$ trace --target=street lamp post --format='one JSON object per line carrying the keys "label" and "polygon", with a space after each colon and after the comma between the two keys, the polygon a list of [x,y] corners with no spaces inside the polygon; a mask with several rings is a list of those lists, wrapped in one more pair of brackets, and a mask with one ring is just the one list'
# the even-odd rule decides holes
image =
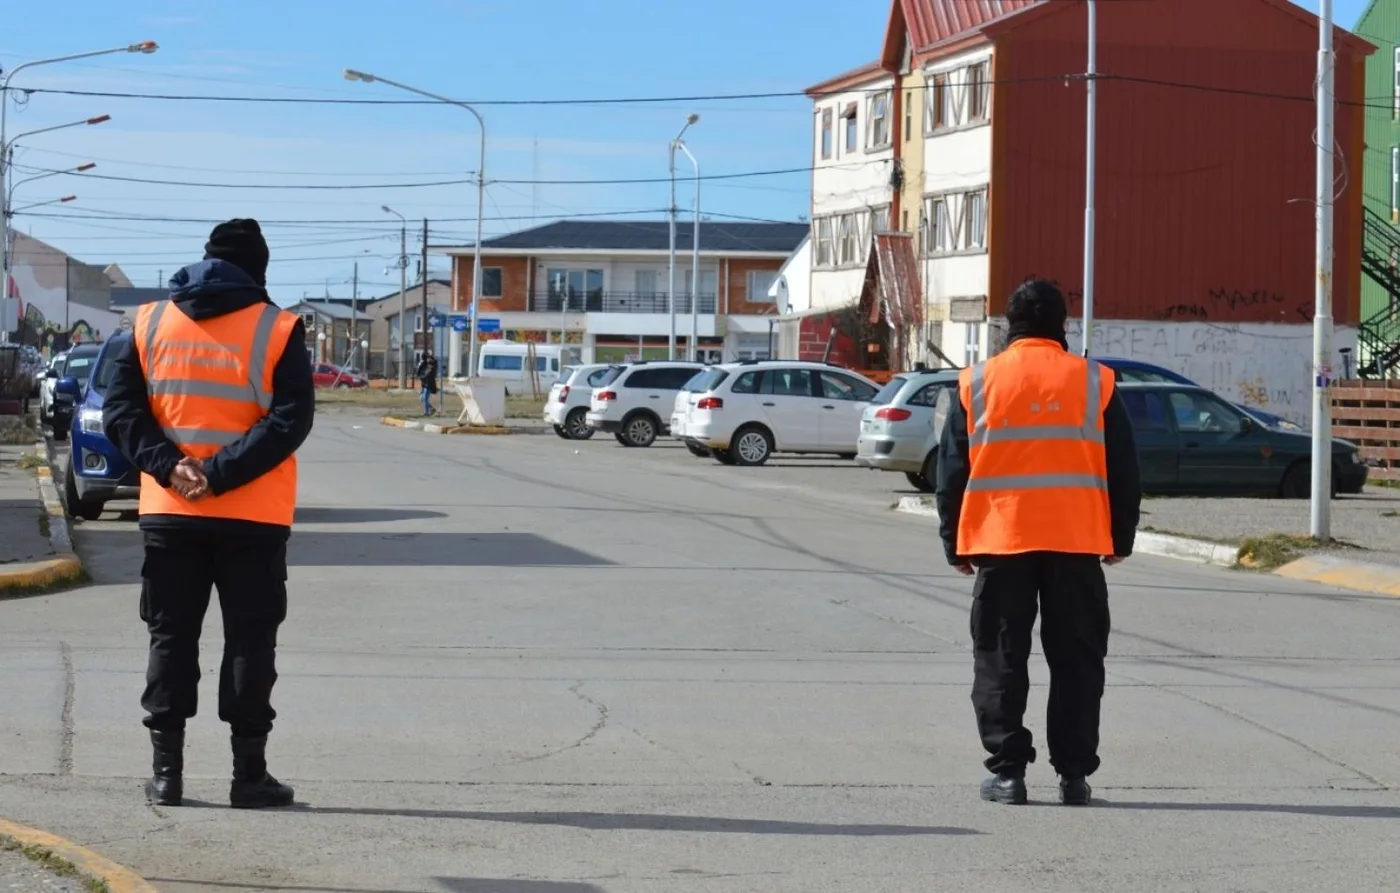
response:
{"label": "street lamp post", "polygon": [[[117,47],[25,62],[8,71],[0,83],[0,196],[6,196],[6,169],[10,159],[11,142],[7,138],[7,115],[10,84],[15,75],[28,68],[125,52],[148,54],[156,52],[159,48],[155,41],[144,41]],[[7,214],[0,214],[0,300],[8,300],[10,276],[9,251],[10,240]],[[8,332],[0,332],[0,343],[8,342]],[[46,128],[32,133],[43,132],[60,128]],[[101,123],[94,119],[81,123]],[[101,120],[108,120],[104,115]]]}
{"label": "street lamp post", "polygon": [[407,388],[407,359],[405,333],[406,317],[406,272],[408,261],[406,251],[406,219],[403,215],[384,204],[382,210],[401,219],[401,250],[398,264],[400,272],[399,331],[399,386],[401,390]]}
{"label": "street lamp post", "polygon": [[[370,83],[379,82],[412,93],[465,109],[475,117],[480,127],[480,144],[477,174],[477,197],[476,236],[474,250],[473,286],[469,311],[468,354],[468,377],[474,376],[476,369],[477,316],[482,277],[481,254],[482,228],[484,208],[484,175],[486,148],[486,129],[483,117],[472,105],[371,74],[350,69],[344,69],[344,77],[348,80]],[[461,349],[460,338],[452,337],[449,342],[449,376],[455,377],[460,373]],[[426,282],[427,272],[425,268],[424,277]]]}
{"label": "street lamp post", "polygon": [[700,294],[701,271],[700,266],[700,238],[699,234],[700,220],[700,170],[698,161],[685,143],[677,139],[677,146],[691,161],[695,171],[695,188],[693,228],[691,305],[690,356],[691,361],[698,361],[698,305]]}
{"label": "street lamp post", "polygon": [[[688,116],[686,123],[669,145],[668,162],[670,191],[669,214],[669,257],[668,280],[669,335],[668,346],[668,360],[676,360],[677,338],[676,305],[675,301],[677,208],[676,203],[676,174],[675,155],[688,128],[699,121],[699,116],[693,113]],[[695,217],[698,225],[698,203]],[[697,167],[697,188],[698,186],[698,165]]]}

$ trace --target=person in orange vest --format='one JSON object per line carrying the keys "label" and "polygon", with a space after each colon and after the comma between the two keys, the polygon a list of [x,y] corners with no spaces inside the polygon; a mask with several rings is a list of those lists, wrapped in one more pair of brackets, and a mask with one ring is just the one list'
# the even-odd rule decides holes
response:
{"label": "person in orange vest", "polygon": [[1029,689],[1028,662],[1039,600],[1042,645],[1051,674],[1047,722],[1049,761],[1059,777],[1060,800],[1067,805],[1088,805],[1092,792],[1086,779],[1099,768],[1099,724],[1110,623],[1107,586],[1102,565],[1115,565],[1132,554],[1141,501],[1138,461],[1130,418],[1118,395],[1113,372],[1099,363],[1069,353],[1065,337],[1068,306],[1057,286],[1036,279],[1020,286],[1007,303],[1008,345],[1002,353],[960,373],[957,399],[952,400],[939,445],[936,500],[947,561],[960,573],[975,577],[971,615],[974,668],[972,699],[990,776],[980,785],[983,800],[1015,804],[1027,803],[1026,767],[1036,759],[1032,735],[1023,723]]}
{"label": "person in orange vest", "polygon": [[185,267],[171,277],[169,299],[141,306],[131,336],[116,356],[104,404],[104,427],[110,440],[140,471],[139,525],[145,542],[140,613],[150,634],[147,681],[142,700],[155,757],[146,797],[156,805],[177,806],[182,803],[185,724],[196,715],[200,633],[214,587],[218,589],[225,638],[218,693],[218,715],[232,730],[233,771],[229,802],[240,809],[291,805],[294,791],[267,772],[266,743],[276,715],[271,705],[278,630],[287,613],[287,546],[297,498],[297,451],[311,431],[315,403],[311,368],[302,318],[273,304],[266,290],[267,246],[257,221],[241,218],[214,227],[201,262]]}

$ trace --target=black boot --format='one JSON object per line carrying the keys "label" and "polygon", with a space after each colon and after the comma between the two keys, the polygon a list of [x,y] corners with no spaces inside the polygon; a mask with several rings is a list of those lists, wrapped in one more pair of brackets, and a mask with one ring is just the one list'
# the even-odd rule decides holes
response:
{"label": "black boot", "polygon": [[1015,805],[1021,805],[1027,803],[1027,790],[1024,777],[1019,775],[999,774],[983,781],[981,785],[981,798],[986,801]]}
{"label": "black boot", "polygon": [[1059,785],[1062,804],[1073,806],[1086,806],[1090,804],[1092,791],[1090,786],[1085,778],[1081,776],[1066,776],[1061,778]]}
{"label": "black boot", "polygon": [[178,806],[182,805],[183,782],[182,778],[184,737],[183,730],[159,730],[151,729],[150,734],[153,750],[153,775],[145,787],[149,804],[162,806]]}
{"label": "black boot", "polygon": [[231,738],[233,754],[233,778],[230,791],[230,803],[235,808],[252,809],[287,806],[293,803],[294,793],[291,787],[280,783],[267,772],[265,754],[267,737],[243,738],[235,736]]}

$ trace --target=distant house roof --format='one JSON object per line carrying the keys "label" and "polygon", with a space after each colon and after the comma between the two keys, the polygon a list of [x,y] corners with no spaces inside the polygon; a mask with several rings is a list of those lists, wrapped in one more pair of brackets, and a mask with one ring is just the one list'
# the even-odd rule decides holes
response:
{"label": "distant house roof", "polygon": [[110,307],[114,309],[119,308],[134,308],[146,303],[164,300],[169,297],[169,290],[164,288],[140,287],[112,287],[110,291]]}
{"label": "distant house roof", "polygon": [[[408,285],[405,296],[411,302],[416,296],[421,302],[422,281]],[[396,289],[388,293],[375,298],[369,299],[366,303],[377,303],[383,301],[398,300],[400,290]],[[433,286],[451,287],[451,279],[431,278],[428,281],[431,293]]]}
{"label": "distant house roof", "polygon": [[[570,220],[557,222],[482,241],[482,250],[493,254],[514,253],[653,253],[669,251],[669,221]],[[810,231],[809,223],[701,221],[699,233],[701,253],[712,255],[756,255],[787,257]],[[688,253],[692,247],[691,222],[678,222],[676,242],[678,254]],[[434,250],[451,255],[472,254],[473,245],[455,247],[439,247]]]}
{"label": "distant house roof", "polygon": [[348,303],[340,303],[336,301],[316,300],[307,299],[299,302],[288,309],[296,313],[313,312],[334,320],[350,320],[354,314]]}

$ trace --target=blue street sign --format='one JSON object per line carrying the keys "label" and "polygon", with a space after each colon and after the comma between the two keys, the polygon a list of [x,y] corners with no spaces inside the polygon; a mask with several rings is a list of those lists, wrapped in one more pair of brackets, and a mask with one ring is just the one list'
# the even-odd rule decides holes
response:
{"label": "blue street sign", "polygon": [[469,327],[469,321],[467,317],[459,316],[454,316],[451,321],[453,331],[458,333],[467,331]]}
{"label": "blue street sign", "polygon": [[430,313],[428,318],[429,326],[432,328],[443,328],[446,324],[446,317],[440,313]]}
{"label": "blue street sign", "polygon": [[479,318],[477,322],[478,331],[482,333],[494,333],[501,331],[501,322],[499,318]]}

